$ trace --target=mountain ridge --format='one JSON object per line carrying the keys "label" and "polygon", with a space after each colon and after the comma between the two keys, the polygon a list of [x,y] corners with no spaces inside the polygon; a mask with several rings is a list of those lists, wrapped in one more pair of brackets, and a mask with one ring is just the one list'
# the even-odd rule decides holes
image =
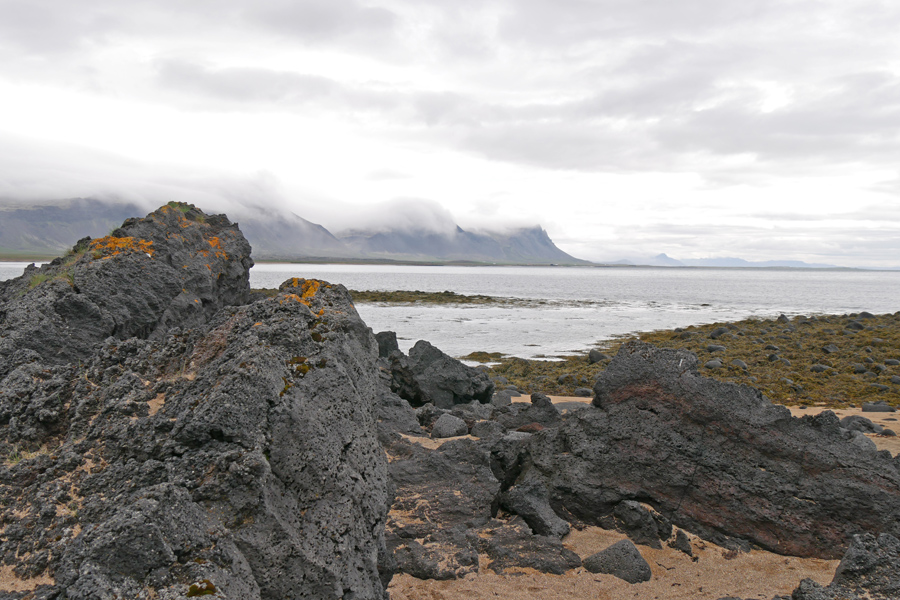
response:
{"label": "mountain ridge", "polygon": [[[255,260],[291,260],[327,261],[331,259],[420,263],[464,262],[506,264],[592,264],[568,254],[558,248],[540,225],[502,232],[467,231],[454,224],[455,229],[447,233],[435,232],[426,228],[360,229],[334,234],[323,226],[288,211],[248,204],[239,214],[241,228],[252,245]],[[82,236],[100,237],[119,226],[124,219],[143,215],[146,211],[136,203],[99,200],[95,198],[73,198],[30,205],[10,201],[0,202],[0,252],[10,256],[52,256],[66,251]]]}

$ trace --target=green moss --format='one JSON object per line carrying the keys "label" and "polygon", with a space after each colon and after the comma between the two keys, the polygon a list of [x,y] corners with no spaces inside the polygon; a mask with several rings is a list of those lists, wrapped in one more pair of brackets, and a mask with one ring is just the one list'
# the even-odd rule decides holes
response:
{"label": "green moss", "polygon": [[169,201],[167,205],[180,211],[185,214],[191,211],[194,207],[193,205],[181,202],[175,201]]}
{"label": "green moss", "polygon": [[186,594],[187,597],[193,597],[216,594],[217,590],[213,583],[210,580],[206,579],[200,582],[190,585],[187,593]]}
{"label": "green moss", "polygon": [[293,367],[296,374],[302,377],[306,375],[312,368],[307,362],[307,357],[298,356],[294,357],[288,361],[289,366]]}
{"label": "green moss", "polygon": [[28,290],[31,290],[48,280],[51,279],[51,275],[44,273],[37,273],[30,278],[28,285]]}

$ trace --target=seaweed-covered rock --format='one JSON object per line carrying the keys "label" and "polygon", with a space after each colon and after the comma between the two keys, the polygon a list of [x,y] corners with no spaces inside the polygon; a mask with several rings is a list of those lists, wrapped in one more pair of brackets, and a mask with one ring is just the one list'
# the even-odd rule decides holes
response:
{"label": "seaweed-covered rock", "polygon": [[[355,311],[345,288],[297,278],[283,284],[277,296],[242,306],[248,295],[249,244],[223,216],[208,216],[188,206],[175,205],[126,224],[98,243],[80,242],[73,262],[60,261],[43,272],[54,277],[28,288],[31,274],[2,287],[4,310],[25,311],[32,305],[37,322],[47,325],[44,347],[33,349],[24,361],[7,360],[0,384],[0,452],[15,458],[0,466],[1,562],[23,581],[40,576],[34,596],[74,599],[158,597],[171,598],[211,591],[225,598],[380,598],[385,589],[376,564],[384,553],[383,528],[390,499],[385,456],[376,438],[374,399],[378,386],[375,339]],[[17,340],[34,330],[18,316],[3,323],[3,335]],[[71,266],[73,281],[60,275]]]}
{"label": "seaweed-covered rock", "polygon": [[[887,452],[877,452],[865,435],[844,430],[832,412],[796,420],[785,407],[773,405],[755,389],[715,381],[698,375],[696,355],[683,351],[665,350],[639,343],[625,344],[596,384],[594,406],[562,415],[562,425],[537,433],[527,447],[528,469],[536,469],[549,485],[551,503],[559,515],[568,512],[585,522],[604,525],[620,501],[634,500],[647,504],[677,526],[728,547],[748,547],[747,542],[787,555],[839,558],[856,532],[900,533],[900,463]],[[867,444],[848,443],[854,434]]]}
{"label": "seaweed-covered rock", "polygon": [[429,402],[440,408],[450,409],[453,405],[475,401],[486,403],[490,402],[494,389],[494,385],[486,373],[475,368],[469,367],[447,355],[426,341],[420,340],[410,349],[408,357],[397,351],[391,353],[393,379],[392,390],[415,406],[420,406]]}

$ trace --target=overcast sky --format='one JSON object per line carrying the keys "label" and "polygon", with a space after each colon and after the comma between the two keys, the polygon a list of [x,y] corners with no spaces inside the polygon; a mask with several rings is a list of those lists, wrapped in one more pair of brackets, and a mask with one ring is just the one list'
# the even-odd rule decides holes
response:
{"label": "overcast sky", "polygon": [[435,228],[452,218],[470,229],[541,223],[561,248],[579,257],[601,261],[665,253],[678,258],[737,256],[753,261],[782,258],[852,266],[900,266],[900,3],[895,0],[814,1],[808,0],[177,0],[0,0],[0,198],[35,200],[83,196],[114,196],[156,205],[176,198],[223,210],[237,202],[283,204],[302,216],[335,229],[411,208]]}

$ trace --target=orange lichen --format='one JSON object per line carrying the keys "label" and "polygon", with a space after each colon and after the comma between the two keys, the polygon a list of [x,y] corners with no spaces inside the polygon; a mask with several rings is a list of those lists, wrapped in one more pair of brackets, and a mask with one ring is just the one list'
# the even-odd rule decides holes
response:
{"label": "orange lichen", "polygon": [[[317,280],[309,280],[294,277],[291,281],[290,286],[285,287],[300,288],[300,295],[293,293],[286,294],[284,298],[294,300],[300,302],[309,307],[311,304],[311,300],[319,290],[321,286],[321,282]],[[324,309],[319,311],[319,316],[324,315]]]}
{"label": "orange lichen", "polygon": [[213,249],[215,256],[219,258],[227,259],[227,254],[224,252],[220,238],[214,236],[206,240]]}
{"label": "orange lichen", "polygon": [[153,241],[130,237],[115,237],[107,236],[91,241],[90,246],[91,250],[97,255],[107,258],[125,252],[139,252],[154,256]]}

